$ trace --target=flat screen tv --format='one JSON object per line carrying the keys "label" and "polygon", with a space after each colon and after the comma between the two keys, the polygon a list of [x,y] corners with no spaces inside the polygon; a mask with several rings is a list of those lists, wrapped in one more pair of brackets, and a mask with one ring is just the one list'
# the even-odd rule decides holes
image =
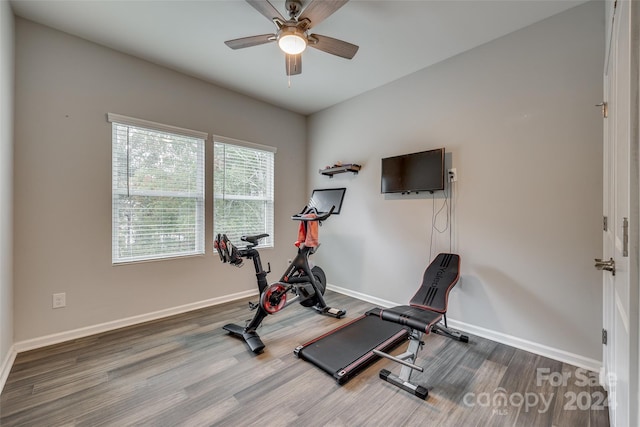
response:
{"label": "flat screen tv", "polygon": [[342,204],[346,190],[346,188],[337,188],[333,189],[314,189],[309,204],[310,207],[315,207],[318,212],[329,212],[335,206],[333,214],[339,214],[341,209]]}
{"label": "flat screen tv", "polygon": [[381,193],[407,193],[444,190],[445,179],[444,162],[445,148],[440,148],[431,150],[392,157],[383,158],[381,162]]}

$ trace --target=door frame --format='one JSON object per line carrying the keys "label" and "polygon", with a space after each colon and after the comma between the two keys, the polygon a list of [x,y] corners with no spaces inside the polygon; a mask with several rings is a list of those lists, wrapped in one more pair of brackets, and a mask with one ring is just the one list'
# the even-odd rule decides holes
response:
{"label": "door frame", "polygon": [[[604,68],[604,88],[605,102],[609,103],[611,115],[605,119],[603,137],[603,205],[604,215],[615,215],[615,194],[610,194],[610,190],[615,191],[618,185],[614,159],[617,153],[609,147],[619,130],[615,128],[616,100],[611,98],[617,90],[608,88],[625,85],[622,89],[629,92],[628,119],[628,129],[620,133],[628,132],[628,139],[623,149],[628,150],[629,162],[628,182],[622,184],[628,188],[628,259],[617,259],[624,270],[620,273],[627,275],[628,285],[628,295],[621,296],[628,299],[628,342],[621,346],[616,338],[615,321],[617,306],[615,290],[607,288],[609,282],[615,284],[609,272],[603,272],[603,326],[611,338],[608,346],[603,343],[603,370],[602,385],[610,391],[610,398],[615,399],[616,372],[625,372],[628,380],[628,402],[621,407],[617,401],[609,401],[611,426],[637,426],[640,421],[640,408],[631,403],[638,402],[640,395],[640,369],[639,365],[640,343],[640,207],[640,147],[640,115],[639,98],[640,76],[640,6],[636,1],[619,0],[606,2],[606,52]],[[616,61],[619,43],[613,44],[619,37],[624,37],[630,51],[620,53],[629,57],[628,79],[616,79],[616,64],[609,61]],[[628,7],[628,34],[612,34],[617,30],[621,7]],[[604,259],[614,255],[611,242],[606,242],[610,235],[605,231],[603,235]],[[625,366],[616,366],[616,353],[624,352]],[[619,227],[622,218],[608,218],[613,227]],[[610,64],[614,75],[607,77]]]}

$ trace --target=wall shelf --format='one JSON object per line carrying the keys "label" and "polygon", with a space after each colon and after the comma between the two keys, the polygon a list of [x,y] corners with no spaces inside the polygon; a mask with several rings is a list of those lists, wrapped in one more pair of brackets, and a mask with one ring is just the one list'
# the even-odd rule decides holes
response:
{"label": "wall shelf", "polygon": [[333,178],[333,175],[347,172],[351,172],[357,175],[362,166],[355,164],[349,164],[347,165],[337,166],[323,169],[319,170],[320,174]]}

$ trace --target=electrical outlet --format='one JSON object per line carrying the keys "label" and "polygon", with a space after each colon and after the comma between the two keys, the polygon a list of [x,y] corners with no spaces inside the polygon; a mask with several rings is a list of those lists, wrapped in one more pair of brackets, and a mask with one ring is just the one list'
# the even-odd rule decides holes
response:
{"label": "electrical outlet", "polygon": [[448,170],[448,177],[450,182],[457,182],[457,172],[456,168],[452,168]]}
{"label": "electrical outlet", "polygon": [[62,308],[66,306],[66,293],[55,293],[57,294],[53,294],[52,306],[54,309],[58,308]]}

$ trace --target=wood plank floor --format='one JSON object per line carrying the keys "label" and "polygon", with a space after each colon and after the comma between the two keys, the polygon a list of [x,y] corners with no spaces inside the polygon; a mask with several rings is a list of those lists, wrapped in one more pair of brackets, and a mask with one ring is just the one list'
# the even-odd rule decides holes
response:
{"label": "wood plank floor", "polygon": [[[267,347],[262,355],[252,355],[242,341],[232,337],[220,328],[230,322],[242,324],[253,315],[242,300],[19,354],[0,397],[0,426],[93,426],[104,425],[193,426],[208,425],[241,426],[547,426],[609,426],[604,389],[591,383],[591,378],[575,367],[474,336],[465,344],[433,334],[427,336],[417,364],[426,366],[424,373],[414,373],[413,380],[430,388],[430,395],[425,402],[378,379],[378,371],[383,368],[399,373],[399,365],[382,359],[345,385],[339,387],[331,376],[293,355],[293,348],[346,322],[319,315],[311,310],[295,305],[267,318],[259,331]],[[330,305],[348,309],[347,319],[358,317],[373,305],[329,291],[325,297]],[[405,343],[394,352],[405,351]]]}

